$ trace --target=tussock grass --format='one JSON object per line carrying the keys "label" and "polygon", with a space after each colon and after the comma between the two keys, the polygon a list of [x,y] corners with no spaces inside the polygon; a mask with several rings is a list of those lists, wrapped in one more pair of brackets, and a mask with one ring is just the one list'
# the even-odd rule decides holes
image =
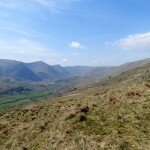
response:
{"label": "tussock grass", "polygon": [[135,82],[136,76],[145,76],[145,70],[141,68],[140,70],[135,73],[130,73],[119,82],[114,78],[113,83],[109,82],[109,84],[101,85],[93,85],[78,91],[78,90],[61,94],[61,96],[54,97],[42,102],[36,102],[18,107],[17,107],[0,115],[0,149],[5,150],[18,150],[22,149],[37,150],[48,150],[52,149],[57,150],[97,150],[150,150],[150,90],[149,86],[150,83],[147,77],[139,82]]}

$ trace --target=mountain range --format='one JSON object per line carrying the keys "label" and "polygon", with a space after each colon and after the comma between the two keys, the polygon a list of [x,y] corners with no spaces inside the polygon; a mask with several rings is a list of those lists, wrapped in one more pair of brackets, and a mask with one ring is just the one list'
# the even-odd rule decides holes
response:
{"label": "mountain range", "polygon": [[59,65],[51,66],[41,61],[34,62],[30,63],[26,63],[13,60],[7,60],[1,59],[0,62],[0,78],[3,79],[8,79],[20,81],[31,81],[35,82],[46,81],[51,81],[51,82],[56,80],[61,79],[68,77],[69,77],[69,73],[62,67]]}
{"label": "mountain range", "polygon": [[40,61],[29,63],[20,62],[15,60],[11,60],[1,59],[0,62],[0,79],[9,79],[19,81],[26,81],[39,82],[46,81],[51,82],[59,80],[64,79],[75,76],[83,76],[95,69],[98,68],[104,68],[102,67],[95,67],[83,66],[67,67],[63,67],[59,65],[55,65],[51,66],[47,64],[44,62]]}
{"label": "mountain range", "polygon": [[109,76],[110,75],[130,70],[131,69],[138,67],[140,67],[150,62],[150,61],[149,57],[148,59],[140,60],[141,61],[131,62],[127,63],[120,66],[71,66],[63,67],[59,65],[54,65],[50,66],[44,62],[40,61],[30,63],[26,63],[14,60],[12,60],[0,59],[0,80],[8,79],[14,81],[33,82],[52,82],[62,80],[66,80],[71,79],[75,77],[80,81],[82,80],[83,82],[90,81],[95,81]]}

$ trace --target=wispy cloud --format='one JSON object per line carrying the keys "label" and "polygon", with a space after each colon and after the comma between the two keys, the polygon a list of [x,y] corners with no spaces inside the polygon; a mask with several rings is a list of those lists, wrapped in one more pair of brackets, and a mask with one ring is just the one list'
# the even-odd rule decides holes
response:
{"label": "wispy cloud", "polygon": [[98,60],[94,60],[93,63],[94,64],[99,64],[99,61]]}
{"label": "wispy cloud", "polygon": [[12,9],[19,9],[23,7],[28,7],[28,11],[29,9],[33,10],[31,9],[36,8],[40,6],[40,7],[44,7],[48,10],[54,13],[57,13],[61,11],[66,9],[66,7],[68,7],[71,3],[79,1],[80,0],[28,0],[24,1],[18,0],[6,0],[4,1],[0,1],[0,6],[1,8]]}
{"label": "wispy cloud", "polygon": [[[59,11],[63,9],[62,5],[59,4],[61,4],[60,1],[56,0],[31,0],[34,2],[38,5],[40,5],[47,8],[48,9],[52,12],[54,13],[58,13]],[[63,0],[62,0],[62,1],[66,2]]]}
{"label": "wispy cloud", "polygon": [[50,49],[45,45],[37,43],[37,42],[26,39],[21,39],[17,40],[11,40],[3,41],[5,40],[0,40],[0,54],[1,58],[3,58],[14,59],[29,62],[27,61],[32,61],[41,60],[45,61],[49,63],[55,63],[55,62],[54,58],[59,57],[61,57],[61,55]]}
{"label": "wispy cloud", "polygon": [[150,32],[146,32],[148,33],[136,34],[130,35],[126,37],[113,42],[109,42],[105,44],[108,45],[109,45],[121,48],[125,50],[141,49],[150,49]]}
{"label": "wispy cloud", "polygon": [[71,42],[70,46],[71,48],[80,49],[85,49],[87,47],[78,42],[72,41],[74,42]]}
{"label": "wispy cloud", "polygon": [[62,62],[67,62],[68,60],[68,58],[64,58],[63,57]]}
{"label": "wispy cloud", "polygon": [[0,7],[11,9],[9,8],[13,9],[11,8],[16,8],[17,4],[11,1],[7,0],[5,1],[0,1]]}
{"label": "wispy cloud", "polygon": [[11,25],[14,27],[6,27],[2,26],[1,25],[0,30],[5,30],[10,32],[11,31],[12,32],[21,34],[21,35],[35,38],[47,40],[52,39],[54,39],[54,37],[45,33],[41,33],[36,31],[30,30],[26,30],[22,28],[17,27],[19,26],[15,26]]}
{"label": "wispy cloud", "polygon": [[82,0],[31,0],[31,1],[36,3],[37,4],[46,8],[53,13],[58,13],[64,11],[72,4],[76,2],[80,2]]}
{"label": "wispy cloud", "polygon": [[79,54],[75,52],[74,51],[73,56],[77,56]]}

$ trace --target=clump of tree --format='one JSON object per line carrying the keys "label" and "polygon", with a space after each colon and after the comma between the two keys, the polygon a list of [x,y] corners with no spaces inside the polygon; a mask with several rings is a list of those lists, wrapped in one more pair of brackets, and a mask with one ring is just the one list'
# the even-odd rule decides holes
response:
{"label": "clump of tree", "polygon": [[14,87],[9,89],[8,89],[0,93],[1,96],[4,95],[18,93],[22,93],[30,91],[30,89],[29,88],[21,87]]}

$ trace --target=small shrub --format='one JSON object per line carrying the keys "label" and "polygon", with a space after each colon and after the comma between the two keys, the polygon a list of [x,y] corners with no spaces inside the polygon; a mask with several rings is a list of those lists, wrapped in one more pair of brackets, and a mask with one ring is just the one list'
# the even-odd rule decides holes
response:
{"label": "small shrub", "polygon": [[82,122],[86,121],[87,120],[86,116],[82,114],[82,115],[79,116],[79,121]]}
{"label": "small shrub", "polygon": [[114,105],[118,102],[117,101],[115,97],[111,97],[109,100],[109,105]]}
{"label": "small shrub", "polygon": [[5,125],[0,124],[0,131],[4,130],[6,127]]}
{"label": "small shrub", "polygon": [[99,96],[101,94],[97,93],[94,93],[93,96]]}
{"label": "small shrub", "polygon": [[65,119],[67,120],[75,118],[76,115],[71,113],[72,114],[68,114],[70,115]]}
{"label": "small shrub", "polygon": [[28,148],[26,147],[22,147],[23,150],[28,150]]}
{"label": "small shrub", "polygon": [[42,132],[47,128],[43,125],[41,125],[40,127],[39,125],[40,132]]}
{"label": "small shrub", "polygon": [[144,84],[149,88],[150,88],[150,85],[148,84]]}
{"label": "small shrub", "polygon": [[87,106],[85,106],[81,108],[81,112],[84,113],[88,113],[89,111],[89,107]]}
{"label": "small shrub", "polygon": [[32,121],[36,119],[36,117],[32,117],[31,120]]}
{"label": "small shrub", "polygon": [[142,95],[137,92],[129,92],[126,94],[128,97],[132,97],[136,96],[141,97],[141,96]]}
{"label": "small shrub", "polygon": [[129,150],[130,149],[130,145],[129,142],[125,141],[123,142],[122,142],[119,148],[119,150]]}

